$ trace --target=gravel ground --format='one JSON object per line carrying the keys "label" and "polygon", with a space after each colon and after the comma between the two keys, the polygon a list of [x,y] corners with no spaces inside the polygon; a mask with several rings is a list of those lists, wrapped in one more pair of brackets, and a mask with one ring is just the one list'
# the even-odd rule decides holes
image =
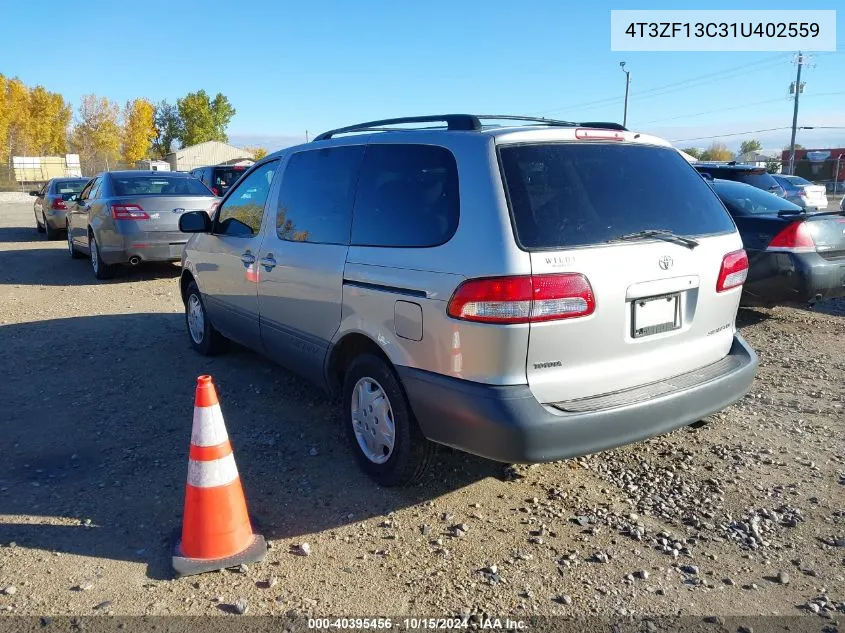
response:
{"label": "gravel ground", "polygon": [[[30,204],[0,204],[0,374],[3,378],[0,436],[0,611],[54,616],[105,613],[124,615],[278,614],[447,616],[461,614],[524,617],[530,614],[604,615],[838,615],[845,614],[845,302],[828,302],[813,310],[781,309],[739,312],[741,331],[759,353],[762,365],[752,393],[740,403],[693,428],[611,452],[546,465],[509,467],[445,450],[430,475],[421,485],[405,490],[380,489],[360,473],[344,443],[336,406],[313,388],[253,353],[238,349],[215,359],[202,358],[189,348],[177,288],[177,266],[152,266],[96,283],[86,261],[70,260],[63,241],[49,242],[35,232]],[[272,546],[265,560],[249,567],[171,581],[168,542],[180,522],[196,375],[213,374],[252,514]]]}

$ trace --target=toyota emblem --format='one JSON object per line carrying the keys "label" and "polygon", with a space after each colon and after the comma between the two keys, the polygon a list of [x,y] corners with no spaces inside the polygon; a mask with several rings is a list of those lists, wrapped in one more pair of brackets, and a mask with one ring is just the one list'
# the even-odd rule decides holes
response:
{"label": "toyota emblem", "polygon": [[658,260],[659,266],[662,270],[667,270],[673,266],[673,260],[669,255],[665,255]]}

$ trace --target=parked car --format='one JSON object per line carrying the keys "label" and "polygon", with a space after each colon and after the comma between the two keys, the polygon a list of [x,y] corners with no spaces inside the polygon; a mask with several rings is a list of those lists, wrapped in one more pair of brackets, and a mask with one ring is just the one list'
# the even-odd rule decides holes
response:
{"label": "parked car", "polygon": [[[185,249],[181,282],[189,341],[200,354],[215,354],[232,338],[340,395],[346,431],[359,462],[381,485],[402,485],[421,475],[437,443],[503,462],[544,462],[586,454],[641,440],[694,422],[735,402],[748,391],[756,370],[757,356],[736,332],[735,320],[748,262],[733,220],[703,178],[665,141],[611,124],[577,124],[534,119],[490,128],[486,117],[449,115],[370,122],[324,133],[312,141],[262,158],[226,195],[211,219],[206,213],[185,213],[179,229],[192,234]],[[439,129],[390,129],[396,124],[429,126],[439,121]]]}
{"label": "parked car", "polygon": [[828,205],[828,200],[826,194],[826,189],[824,185],[816,185],[809,181],[799,176],[777,174],[772,176],[783,189],[785,193],[784,198],[796,205],[802,208],[820,210],[826,209]]}
{"label": "parked car", "polygon": [[118,265],[127,264],[134,266],[143,262],[164,261],[179,261],[187,237],[178,230],[179,216],[187,211],[199,211],[208,215],[219,200],[202,183],[186,174],[175,172],[131,171],[101,172],[78,193],[69,198],[66,228],[69,254],[74,258],[81,258],[87,252],[95,275],[99,280],[113,277]]}
{"label": "parked car", "polygon": [[217,196],[223,196],[237,181],[247,170],[247,166],[235,165],[218,165],[198,168],[190,171],[191,175],[200,180]]}
{"label": "parked car", "polygon": [[785,194],[784,189],[765,168],[742,164],[730,163],[714,163],[698,162],[693,165],[699,172],[715,179],[730,180],[747,184],[784,198]]}
{"label": "parked car", "polygon": [[820,300],[845,296],[845,211],[823,212],[814,213],[779,197],[745,184],[716,179],[712,186],[732,215],[742,237],[749,260],[750,267],[743,291],[742,304],[750,306],[771,306],[779,304],[811,304]]}
{"label": "parked car", "polygon": [[66,226],[67,200],[75,194],[79,193],[91,178],[82,178],[69,177],[67,178],[52,178],[38,190],[29,193],[36,198],[33,207],[37,232],[45,233],[48,240],[59,239]]}

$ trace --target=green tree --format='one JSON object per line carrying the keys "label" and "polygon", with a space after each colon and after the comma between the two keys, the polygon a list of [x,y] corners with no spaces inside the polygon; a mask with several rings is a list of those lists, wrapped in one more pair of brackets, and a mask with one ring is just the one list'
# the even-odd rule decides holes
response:
{"label": "green tree", "polygon": [[174,104],[169,104],[166,100],[162,100],[155,108],[154,122],[155,128],[155,137],[152,141],[152,152],[159,158],[164,159],[166,155],[172,151],[172,143],[180,136],[181,122],[177,108]]}
{"label": "green tree", "polygon": [[762,144],[758,140],[754,139],[750,139],[742,142],[739,151],[739,155],[742,155],[753,152],[759,152],[762,148]]}
{"label": "green tree", "polygon": [[188,146],[212,140],[227,142],[226,128],[236,111],[227,98],[219,92],[212,101],[204,89],[194,93],[190,93],[177,101],[178,114],[181,121],[179,139],[183,146]]}
{"label": "green tree", "polygon": [[126,103],[123,115],[122,146],[122,160],[132,166],[138,161],[148,156],[152,142],[156,135],[154,105],[142,97]]}
{"label": "green tree", "polygon": [[766,171],[771,174],[779,173],[781,166],[780,160],[774,159],[770,159],[766,161]]}
{"label": "green tree", "polygon": [[700,159],[703,161],[715,161],[720,162],[729,161],[734,158],[734,154],[728,149],[726,145],[722,143],[714,142],[702,153]]}
{"label": "green tree", "polygon": [[701,159],[702,151],[701,149],[693,147],[686,148],[681,148],[683,152],[697,159]]}

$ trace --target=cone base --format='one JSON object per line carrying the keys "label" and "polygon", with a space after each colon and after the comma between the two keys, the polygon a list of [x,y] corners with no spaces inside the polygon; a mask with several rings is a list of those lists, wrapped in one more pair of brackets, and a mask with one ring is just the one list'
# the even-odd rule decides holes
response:
{"label": "cone base", "polygon": [[194,575],[224,569],[242,564],[260,562],[266,554],[268,548],[264,536],[255,534],[251,544],[241,552],[225,558],[213,559],[198,559],[181,556],[181,541],[177,542],[172,557],[172,566],[178,577]]}

